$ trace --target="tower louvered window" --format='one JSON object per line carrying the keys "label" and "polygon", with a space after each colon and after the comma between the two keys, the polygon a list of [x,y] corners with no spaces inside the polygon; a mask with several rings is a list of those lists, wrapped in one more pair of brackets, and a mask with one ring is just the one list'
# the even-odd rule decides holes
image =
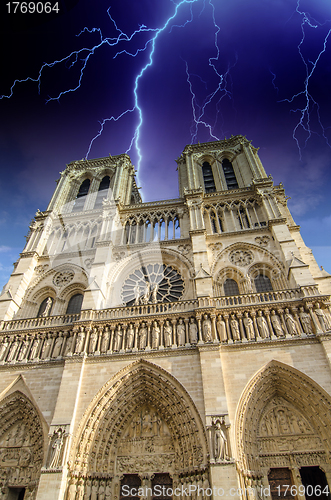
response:
{"label": "tower louvered window", "polygon": [[223,170],[227,186],[227,189],[236,189],[239,187],[238,184],[234,171],[232,164],[228,159],[224,159],[222,163]]}
{"label": "tower louvered window", "polygon": [[206,193],[213,192],[217,191],[216,190],[213,174],[211,165],[207,162],[204,162],[202,166],[203,180],[204,180],[205,190]]}

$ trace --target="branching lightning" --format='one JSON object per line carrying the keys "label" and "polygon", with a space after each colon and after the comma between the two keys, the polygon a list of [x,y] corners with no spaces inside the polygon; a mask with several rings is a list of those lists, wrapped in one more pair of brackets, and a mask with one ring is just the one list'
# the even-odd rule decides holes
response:
{"label": "branching lightning", "polygon": [[[326,50],[329,37],[331,33],[331,26],[328,30],[323,40],[322,47],[313,61],[304,56],[303,51],[303,47],[306,37],[306,30],[311,29],[319,29],[328,24],[331,25],[331,19],[319,24],[309,13],[301,9],[300,4],[300,0],[297,0],[296,11],[301,17],[301,30],[302,36],[298,46],[298,51],[305,68],[305,79],[303,83],[303,90],[297,93],[290,98],[284,99],[278,102],[287,102],[292,103],[301,96],[304,98],[304,106],[293,109],[291,111],[299,114],[299,120],[293,131],[293,138],[297,145],[299,151],[300,159],[302,158],[299,135],[300,129],[306,133],[306,137],[304,141],[304,148],[313,133],[317,134],[318,132],[312,129],[311,125],[313,108],[315,109],[318,123],[322,132],[322,135],[329,147],[331,146],[325,132],[325,129],[322,123],[320,115],[320,107],[318,103],[313,97],[310,91],[310,81],[322,56]],[[275,89],[276,88],[274,83],[275,77],[272,82]]]}

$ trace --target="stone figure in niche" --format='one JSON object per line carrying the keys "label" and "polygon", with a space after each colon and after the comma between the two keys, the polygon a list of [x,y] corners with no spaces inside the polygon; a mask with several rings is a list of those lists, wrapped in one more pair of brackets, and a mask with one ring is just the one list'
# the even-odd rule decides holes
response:
{"label": "stone figure in niche", "polygon": [[218,318],[216,325],[219,338],[221,342],[227,342],[228,338],[227,340],[226,324],[221,315],[219,315]]}
{"label": "stone figure in niche", "polygon": [[245,279],[246,289],[247,293],[254,293],[253,284],[252,286],[252,281],[251,277],[247,274],[246,273]]}
{"label": "stone figure in niche", "polygon": [[290,334],[290,335],[294,336],[295,335],[299,335],[299,334],[296,322],[293,317],[290,313],[288,308],[286,308],[285,311],[285,315],[284,317],[287,328]]}
{"label": "stone figure in niche", "polygon": [[160,329],[156,321],[153,322],[152,335],[152,349],[157,349],[159,345],[160,333]]}
{"label": "stone figure in niche", "polygon": [[216,461],[223,461],[228,459],[228,446],[227,439],[224,426],[223,426],[219,420],[218,420],[215,425],[214,434],[214,457]]}
{"label": "stone figure in niche", "polygon": [[240,336],[239,325],[237,319],[236,319],[234,314],[231,315],[230,323],[232,335],[234,341],[239,341],[241,340]]}
{"label": "stone figure in niche", "polygon": [[9,352],[7,357],[7,361],[13,361],[16,355],[17,350],[19,343],[17,338],[15,337],[14,337],[10,347]]}
{"label": "stone figure in niche", "polygon": [[84,481],[81,477],[81,479],[79,479],[77,488],[77,492],[75,500],[83,500],[84,494]]}
{"label": "stone figure in niche", "polygon": [[63,337],[61,332],[57,338],[56,338],[53,351],[52,357],[55,358],[59,357],[61,353],[61,349],[63,344]]}
{"label": "stone figure in niche", "polygon": [[182,319],[179,319],[177,326],[177,333],[178,345],[181,346],[185,345],[185,326]]}
{"label": "stone figure in niche", "polygon": [[105,500],[111,500],[111,480],[108,480],[106,484],[105,493]]}
{"label": "stone figure in niche", "polygon": [[43,317],[46,317],[50,315],[50,311],[53,303],[53,301],[51,297],[47,297],[49,298],[47,299],[45,309],[42,314]]}
{"label": "stone figure in niche", "polygon": [[90,499],[91,491],[91,479],[87,479],[86,483],[85,484],[84,500],[88,500]]}
{"label": "stone figure in niche", "polygon": [[96,328],[94,327],[91,332],[90,334],[89,345],[89,353],[92,354],[95,352],[97,344],[98,337],[98,333]]}
{"label": "stone figure in niche", "polygon": [[291,430],[289,425],[288,422],[286,414],[284,411],[285,410],[278,410],[277,414],[276,412],[277,417],[278,427],[281,434],[287,434],[291,433]]}
{"label": "stone figure in niche", "polygon": [[8,338],[6,338],[8,337],[4,338],[0,346],[0,360],[1,362],[4,358],[8,345],[9,345]]}
{"label": "stone figure in niche", "polygon": [[152,291],[152,303],[156,303],[157,301],[158,285],[156,282],[153,286]]}
{"label": "stone figure in niche", "polygon": [[326,315],[322,309],[320,309],[320,305],[321,304],[317,303],[316,304],[315,312],[316,314],[322,330],[325,332],[331,329],[331,328],[328,317]]}
{"label": "stone figure in niche", "polygon": [[64,355],[72,354],[73,341],[73,337],[71,336],[70,335],[67,339],[65,348]]}
{"label": "stone figure in niche", "polygon": [[127,330],[126,339],[126,348],[131,350],[133,348],[134,340],[134,329],[132,324],[130,323]]}
{"label": "stone figure in niche", "polygon": [[76,494],[76,483],[75,479],[71,479],[68,490],[68,495],[67,500],[75,500]]}
{"label": "stone figure in niche", "polygon": [[313,334],[313,330],[311,320],[309,313],[306,313],[304,309],[304,307],[300,307],[300,310],[299,315],[304,333],[308,335],[311,334]]}
{"label": "stone figure in niche", "polygon": [[169,321],[170,320],[166,320],[164,328],[164,335],[165,347],[171,347],[172,343],[172,327]]}
{"label": "stone figure in niche", "polygon": [[189,335],[190,343],[192,344],[196,344],[198,341],[198,328],[196,323],[193,317],[190,318],[189,329]]}
{"label": "stone figure in niche", "polygon": [[52,339],[50,334],[48,334],[46,338],[45,337],[44,342],[41,353],[41,359],[46,359],[50,358],[50,353],[51,349]]}
{"label": "stone figure in niche", "polygon": [[97,500],[98,490],[98,482],[97,480],[93,480],[92,484],[91,493],[91,500]]}
{"label": "stone figure in niche", "polygon": [[24,359],[25,359],[29,345],[29,339],[30,338],[26,337],[25,338],[19,352],[17,360],[20,361],[21,361]]}
{"label": "stone figure in niche", "polygon": [[120,325],[117,325],[117,328],[115,332],[114,346],[113,350],[115,351],[119,351],[120,350],[122,346],[122,342],[123,332]]}
{"label": "stone figure in niche", "polygon": [[150,285],[149,281],[145,281],[145,291],[143,296],[142,299],[143,304],[147,304],[149,302],[150,294]]}
{"label": "stone figure in niche", "polygon": [[146,324],[147,323],[143,322],[139,331],[139,349],[144,349],[146,348],[147,338],[147,332]]}
{"label": "stone figure in niche", "polygon": [[38,351],[40,344],[40,338],[35,338],[33,342],[32,347],[30,353],[29,359],[33,360],[34,359],[37,357]]}
{"label": "stone figure in niche", "polygon": [[279,337],[284,336],[285,334],[281,321],[279,317],[275,312],[275,310],[273,310],[272,309],[270,318],[276,336]]}
{"label": "stone figure in niche", "polygon": [[204,316],[204,321],[203,319],[202,325],[204,341],[207,342],[212,342],[212,331],[211,322],[206,313]]}
{"label": "stone figure in niche", "polygon": [[101,481],[99,486],[98,495],[98,500],[104,500],[105,498],[105,482],[103,481]]}
{"label": "stone figure in niche", "polygon": [[110,327],[105,327],[105,329],[103,333],[101,344],[101,352],[103,353],[107,352],[109,344],[110,333],[109,328]]}
{"label": "stone figure in niche", "polygon": [[84,334],[84,329],[83,327],[79,327],[79,331],[77,335],[76,342],[75,350],[75,354],[78,354],[82,352],[83,348],[85,333]]}
{"label": "stone figure in niche", "polygon": [[265,318],[262,314],[262,310],[258,311],[257,323],[259,331],[260,336],[263,340],[264,339],[269,337],[269,331],[267,322]]}
{"label": "stone figure in niche", "polygon": [[249,340],[255,340],[255,336],[254,325],[252,320],[249,316],[248,312],[245,312],[243,321],[245,328],[248,341]]}
{"label": "stone figure in niche", "polygon": [[49,468],[56,468],[60,466],[61,465],[60,461],[64,435],[64,431],[60,428],[56,431],[55,430],[53,437],[51,447],[52,445],[52,450],[50,460]]}

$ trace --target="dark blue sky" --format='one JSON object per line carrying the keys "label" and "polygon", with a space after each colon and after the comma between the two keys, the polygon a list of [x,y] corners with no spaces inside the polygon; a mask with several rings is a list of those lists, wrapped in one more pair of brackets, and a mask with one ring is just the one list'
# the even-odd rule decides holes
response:
{"label": "dark blue sky", "polygon": [[[178,194],[176,166],[175,160],[187,144],[244,134],[257,148],[267,173],[273,176],[275,183],[283,182],[290,199],[289,206],[308,246],[312,248],[319,264],[331,273],[331,205],[330,198],[331,176],[331,56],[331,4],[329,0],[165,0],[79,0],[60,0],[58,14],[8,14],[5,3],[1,12],[2,78],[0,82],[0,95],[9,96],[14,80],[36,79],[44,63],[38,92],[38,83],[32,80],[15,84],[11,97],[0,100],[1,125],[0,248],[0,286],[7,281],[18,253],[22,250],[29,223],[38,208],[44,211],[55,187],[55,181],[68,162],[85,157],[90,147],[89,158],[120,154],[129,149],[142,115],[138,143],[134,141],[129,153],[135,166],[139,166],[138,179],[144,200],[175,198]],[[105,122],[102,135],[90,144],[99,131],[102,120],[118,117],[127,110],[133,110],[117,120]],[[137,145],[142,153],[139,163]]]}

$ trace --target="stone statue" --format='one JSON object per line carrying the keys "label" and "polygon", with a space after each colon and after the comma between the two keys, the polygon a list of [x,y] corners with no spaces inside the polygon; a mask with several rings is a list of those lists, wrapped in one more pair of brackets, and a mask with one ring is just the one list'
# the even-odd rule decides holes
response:
{"label": "stone statue", "polygon": [[14,360],[17,350],[19,343],[18,339],[15,337],[14,337],[10,347],[9,352],[7,357],[7,361],[9,362]]}
{"label": "stone statue", "polygon": [[279,317],[275,312],[275,310],[273,310],[272,309],[270,318],[276,336],[278,337],[285,336],[285,334],[281,321]]}
{"label": "stone statue", "polygon": [[311,320],[309,313],[306,313],[304,309],[304,307],[300,307],[300,310],[299,315],[304,333],[308,335],[311,334],[313,334],[313,330]]}
{"label": "stone statue", "polygon": [[60,461],[62,445],[63,445],[63,433],[62,429],[58,429],[54,434],[54,438],[52,444],[52,453],[50,459],[50,463],[49,468],[55,468],[61,465]]}
{"label": "stone statue", "polygon": [[152,290],[152,303],[156,303],[157,301],[158,285],[159,284],[154,284]]}
{"label": "stone statue", "polygon": [[86,483],[85,484],[84,500],[88,500],[90,499],[91,491],[91,479],[87,479]]}
{"label": "stone statue", "polygon": [[241,339],[240,335],[239,326],[237,319],[236,319],[234,314],[231,315],[230,323],[232,335],[234,341],[240,341]]}
{"label": "stone statue", "polygon": [[147,340],[147,331],[146,324],[147,323],[143,322],[139,331],[139,349],[144,349],[146,348]]}
{"label": "stone statue", "polygon": [[82,352],[83,348],[85,334],[84,332],[84,328],[82,327],[81,326],[77,335],[76,342],[75,350],[75,354],[78,354]]}
{"label": "stone statue", "polygon": [[171,347],[172,345],[172,327],[169,321],[170,320],[166,320],[164,328],[164,337],[165,347]]}
{"label": "stone statue", "polygon": [[133,348],[134,340],[134,329],[132,324],[129,324],[126,335],[126,348],[131,350]]}
{"label": "stone statue", "polygon": [[38,337],[34,339],[30,353],[29,359],[32,360],[36,358],[38,353],[38,350],[40,345],[41,339]]}
{"label": "stone statue", "polygon": [[98,482],[97,480],[93,480],[92,484],[91,493],[91,500],[97,500],[98,490]]}
{"label": "stone statue", "polygon": [[143,304],[147,304],[149,302],[150,294],[150,286],[151,286],[149,281],[145,281],[145,291],[143,296],[142,299]]}
{"label": "stone statue", "polygon": [[122,347],[122,342],[123,332],[120,325],[117,325],[117,328],[115,332],[114,346],[113,350],[115,351],[119,351]]}
{"label": "stone statue", "polygon": [[84,481],[81,477],[78,482],[76,498],[75,500],[83,500],[84,494]]}
{"label": "stone statue", "polygon": [[105,492],[105,500],[111,500],[111,480],[108,480],[106,485]]}
{"label": "stone statue", "polygon": [[60,333],[58,337],[56,338],[52,355],[53,358],[55,358],[59,357],[61,353],[61,349],[63,344],[63,337],[61,333]]}
{"label": "stone statue", "polygon": [[252,281],[251,277],[247,274],[246,273],[245,280],[245,281],[247,293],[254,293],[253,284],[252,286]]}
{"label": "stone statue", "polygon": [[221,342],[227,342],[228,338],[227,337],[226,324],[221,315],[219,315],[218,318],[216,325],[219,338]]}
{"label": "stone statue", "polygon": [[192,344],[196,344],[198,341],[198,328],[196,323],[193,317],[190,318],[189,329],[189,335],[190,343]]}
{"label": "stone statue", "polygon": [[41,359],[46,359],[50,358],[51,344],[52,346],[52,339],[50,334],[48,334],[44,341],[44,342],[41,353]]}
{"label": "stone statue", "polygon": [[101,351],[102,353],[106,353],[108,349],[109,343],[110,334],[109,327],[105,327],[102,338],[101,345]]}
{"label": "stone statue", "polygon": [[91,332],[90,334],[89,345],[89,353],[92,354],[95,352],[97,344],[98,338],[98,333],[96,328],[94,327]]}
{"label": "stone statue", "polygon": [[134,305],[138,305],[140,304],[140,300],[141,292],[140,288],[138,284],[136,284],[134,288],[134,294],[135,300]]}
{"label": "stone statue", "polygon": [[9,342],[7,336],[6,339],[5,337],[0,345],[0,360],[1,362],[4,358]]}
{"label": "stone statue", "polygon": [[329,320],[326,315],[322,309],[320,309],[320,304],[318,303],[316,303],[315,313],[317,317],[321,327],[322,331],[325,332],[331,329],[331,327],[329,321]]}
{"label": "stone statue", "polygon": [[51,297],[48,297],[46,303],[45,309],[42,314],[42,317],[46,317],[50,315],[50,311],[53,303],[53,301]]}
{"label": "stone statue", "polygon": [[73,336],[70,335],[67,339],[65,348],[64,355],[72,354],[73,340]]}
{"label": "stone statue", "polygon": [[181,346],[185,345],[185,326],[182,319],[179,319],[177,326],[177,333],[178,345]]}
{"label": "stone statue", "polygon": [[98,495],[98,500],[104,500],[105,498],[105,482],[103,481],[101,481],[99,486]]}
{"label": "stone statue", "polygon": [[205,342],[212,342],[212,333],[211,322],[206,313],[204,316],[204,319],[202,323],[203,337]]}
{"label": "stone statue", "polygon": [[23,361],[21,360],[25,359],[29,345],[29,339],[27,336],[24,340],[19,352],[17,359],[19,361]]}
{"label": "stone statue", "polygon": [[249,316],[248,312],[245,312],[243,322],[244,324],[247,337],[248,340],[255,340],[255,334],[253,321]]}
{"label": "stone statue", "polygon": [[75,500],[76,494],[76,483],[74,479],[71,479],[70,484],[68,489],[68,493],[67,500]]}
{"label": "stone statue", "polygon": [[262,314],[262,310],[258,311],[258,316],[256,321],[258,326],[259,332],[259,334],[262,339],[269,338],[269,331],[267,322],[265,318]]}
{"label": "stone statue", "polygon": [[294,336],[295,335],[299,335],[298,328],[295,320],[291,314],[290,313],[288,308],[286,308],[284,317],[287,328],[290,334],[290,335]]}
{"label": "stone statue", "polygon": [[228,459],[228,448],[226,435],[224,431],[220,422],[219,420],[215,425],[214,438],[214,456],[216,461],[223,461]]}
{"label": "stone statue", "polygon": [[160,333],[160,329],[156,321],[153,322],[152,335],[152,349],[157,349],[159,346]]}

